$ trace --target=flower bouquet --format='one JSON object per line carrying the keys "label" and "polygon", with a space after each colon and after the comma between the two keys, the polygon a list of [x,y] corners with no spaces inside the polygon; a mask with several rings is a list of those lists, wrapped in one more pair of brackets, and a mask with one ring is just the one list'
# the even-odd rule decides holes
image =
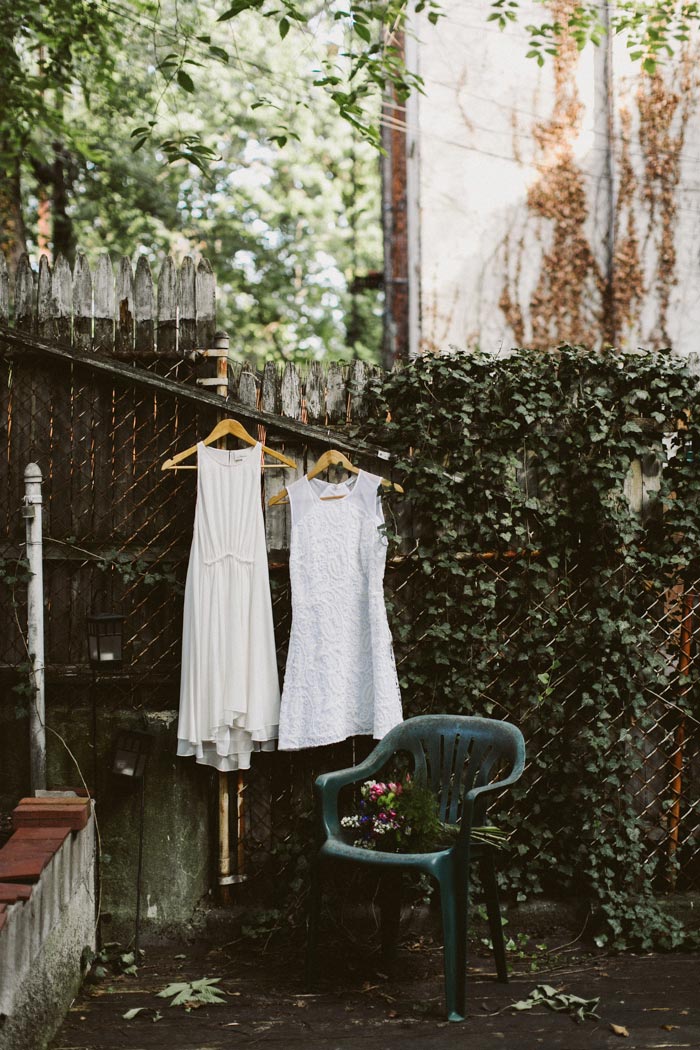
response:
{"label": "flower bouquet", "polygon": [[[460,826],[443,823],[438,817],[436,797],[428,788],[417,785],[407,773],[402,780],[384,782],[371,780],[364,782],[360,790],[359,812],[341,819],[341,826],[351,834],[352,845],[366,849],[406,853],[430,852],[450,848],[457,836]],[[474,827],[471,834],[472,841],[493,846],[502,846],[506,838],[505,832],[493,827]]]}

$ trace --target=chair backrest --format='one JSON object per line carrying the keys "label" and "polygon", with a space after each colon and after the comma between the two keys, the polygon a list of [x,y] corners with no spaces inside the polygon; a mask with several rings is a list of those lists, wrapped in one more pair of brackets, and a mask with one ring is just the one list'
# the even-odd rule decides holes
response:
{"label": "chair backrest", "polygon": [[[382,744],[393,748],[394,752],[407,752],[413,757],[415,780],[429,786],[437,796],[439,820],[453,824],[460,822],[464,797],[471,789],[504,779],[517,767],[522,768],[525,750],[522,733],[514,725],[498,720],[477,717],[436,714],[411,718],[393,728],[383,739]],[[488,800],[482,798],[475,806],[474,821],[477,826],[483,822]]]}

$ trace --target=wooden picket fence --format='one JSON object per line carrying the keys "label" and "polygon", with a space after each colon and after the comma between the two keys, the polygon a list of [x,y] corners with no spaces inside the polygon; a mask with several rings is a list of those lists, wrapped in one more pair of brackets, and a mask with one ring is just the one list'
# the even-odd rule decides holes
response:
{"label": "wooden picket fence", "polygon": [[[129,624],[132,668],[141,675],[177,678],[179,659],[179,610],[169,594],[174,579],[181,589],[191,537],[195,488],[192,472],[160,472],[164,459],[207,434],[216,420],[215,398],[197,386],[197,379],[211,375],[212,361],[196,357],[194,350],[212,346],[216,325],[216,288],[211,264],[206,261],[164,259],[156,285],[144,255],[134,269],[125,257],[114,267],[108,255],[102,254],[92,272],[84,255],[78,255],[73,272],[61,256],[52,267],[44,255],[36,272],[25,256],[18,269],[11,303],[7,267],[0,256],[0,319],[11,354],[4,359],[0,417],[7,428],[7,455],[3,462],[3,509],[0,513],[1,557],[8,561],[19,555],[24,466],[36,460],[44,473],[47,590],[52,615],[47,618],[47,660],[50,673],[85,668],[84,618],[91,607],[123,611]],[[366,414],[366,388],[373,368],[357,360],[347,365],[313,362],[305,368],[268,362],[261,371],[245,361],[228,361],[228,396],[232,414],[254,412],[266,422],[249,424],[250,433],[284,449],[298,463],[298,469],[265,470],[263,486],[267,541],[273,564],[284,563],[289,540],[289,507],[267,508],[269,497],[308,469],[321,449],[346,432]],[[0,666],[12,667],[23,655],[22,641],[17,628],[3,638]],[[114,373],[93,373],[79,364],[77,354],[114,362]],[[41,352],[60,345],[77,355],[57,360]],[[125,375],[126,361],[140,368]],[[167,390],[158,385],[158,378],[171,381]]]}

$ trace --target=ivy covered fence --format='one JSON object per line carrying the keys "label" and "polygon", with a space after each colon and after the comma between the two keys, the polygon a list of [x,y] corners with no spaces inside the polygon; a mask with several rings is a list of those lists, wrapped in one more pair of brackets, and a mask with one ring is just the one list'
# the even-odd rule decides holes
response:
{"label": "ivy covered fence", "polygon": [[394,634],[406,715],[439,710],[514,720],[527,735],[529,763],[514,806],[499,816],[512,833],[503,882],[521,900],[541,894],[585,901],[600,942],[643,945],[679,943],[685,931],[658,916],[657,895],[700,884],[699,598],[700,594],[700,396],[697,377],[673,354],[601,352],[563,346],[552,352],[517,350],[504,359],[474,352],[425,356],[376,385],[376,437],[395,452],[413,517],[413,545],[398,535],[391,582]]}

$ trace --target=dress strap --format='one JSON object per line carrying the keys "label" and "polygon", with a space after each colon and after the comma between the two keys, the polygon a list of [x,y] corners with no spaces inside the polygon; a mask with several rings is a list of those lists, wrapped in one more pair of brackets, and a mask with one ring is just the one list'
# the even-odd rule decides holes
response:
{"label": "dress strap", "polygon": [[359,486],[356,496],[358,502],[369,516],[375,518],[378,524],[383,524],[384,517],[379,487],[381,483],[381,477],[362,470],[358,476],[356,484]]}
{"label": "dress strap", "polygon": [[287,492],[290,505],[292,526],[299,523],[305,514],[311,508],[313,501],[313,495],[310,490],[305,477],[301,477],[287,487]]}

